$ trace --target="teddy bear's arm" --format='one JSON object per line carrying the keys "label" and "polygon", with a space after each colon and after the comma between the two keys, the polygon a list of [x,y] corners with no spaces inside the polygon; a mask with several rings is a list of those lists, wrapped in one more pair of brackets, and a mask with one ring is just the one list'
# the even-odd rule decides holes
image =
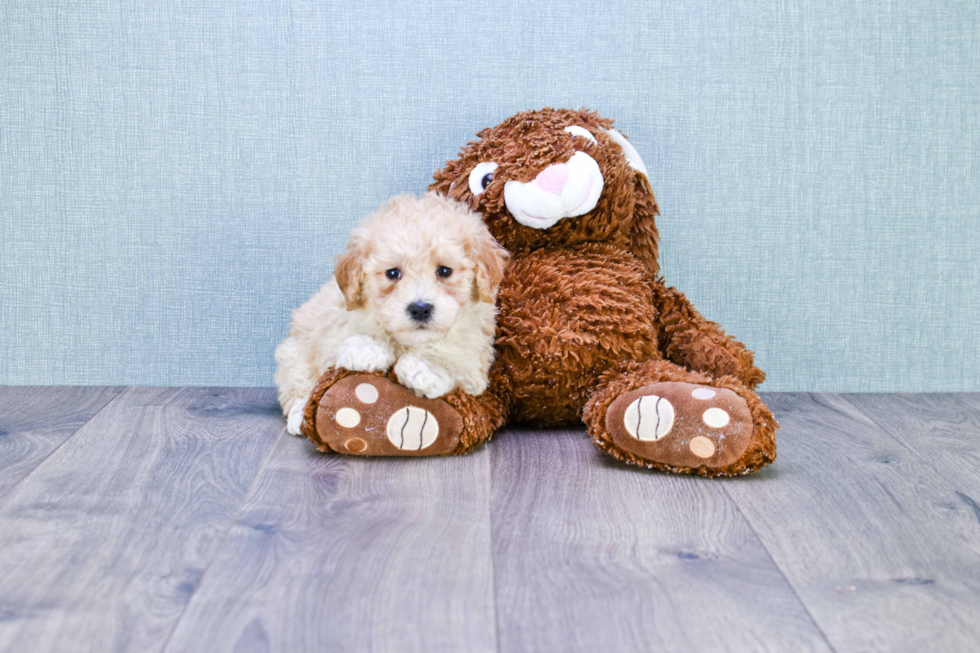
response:
{"label": "teddy bear's arm", "polygon": [[654,300],[658,307],[657,327],[661,352],[670,361],[696,371],[716,377],[727,375],[736,377],[752,390],[765,380],[765,373],[753,364],[753,353],[744,344],[725,334],[720,325],[705,318],[698,312],[684,294],[674,288],[669,288],[658,282],[654,287]]}

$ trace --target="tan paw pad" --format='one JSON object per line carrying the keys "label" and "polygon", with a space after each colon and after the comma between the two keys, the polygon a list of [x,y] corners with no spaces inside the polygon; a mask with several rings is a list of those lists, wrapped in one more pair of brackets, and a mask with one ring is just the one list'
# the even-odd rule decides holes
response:
{"label": "tan paw pad", "polygon": [[729,414],[721,408],[714,407],[706,410],[702,415],[702,419],[705,424],[712,428],[722,428],[729,424],[730,420]]}
{"label": "tan paw pad", "polygon": [[360,413],[355,409],[347,407],[343,407],[338,410],[335,417],[336,423],[345,428],[352,428],[356,426],[360,423],[361,419]]}
{"label": "tan paw pad", "polygon": [[359,454],[365,451],[367,447],[367,443],[361,438],[349,438],[344,444],[345,448],[351,453]]}
{"label": "tan paw pad", "polygon": [[379,399],[379,393],[376,387],[369,383],[359,383],[355,389],[355,395],[359,401],[365,404],[373,404]]}
{"label": "tan paw pad", "polygon": [[692,453],[700,458],[709,458],[714,455],[716,448],[714,444],[709,438],[702,436],[695,436],[690,442],[689,447]]}

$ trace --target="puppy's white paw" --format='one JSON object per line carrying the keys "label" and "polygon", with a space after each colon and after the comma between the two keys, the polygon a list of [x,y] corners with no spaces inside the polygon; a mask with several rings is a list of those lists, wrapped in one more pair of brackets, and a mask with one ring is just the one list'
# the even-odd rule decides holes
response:
{"label": "puppy's white paw", "polygon": [[395,371],[399,381],[404,386],[412,390],[418,395],[433,399],[438,398],[452,391],[455,385],[453,378],[443,368],[429,363],[417,356],[409,354],[400,358],[395,365]]}
{"label": "puppy's white paw", "polygon": [[348,338],[340,345],[336,365],[352,371],[369,372],[380,372],[387,371],[395,361],[395,354],[391,347],[369,336],[357,335]]}
{"label": "puppy's white paw", "polygon": [[475,396],[482,394],[487,388],[489,384],[487,378],[482,376],[475,377],[462,379],[459,384],[461,389],[466,393]]}
{"label": "puppy's white paw", "polygon": [[308,401],[309,397],[307,397],[296,401],[290,410],[287,419],[287,433],[294,435],[301,435],[300,428],[303,422],[305,406]]}

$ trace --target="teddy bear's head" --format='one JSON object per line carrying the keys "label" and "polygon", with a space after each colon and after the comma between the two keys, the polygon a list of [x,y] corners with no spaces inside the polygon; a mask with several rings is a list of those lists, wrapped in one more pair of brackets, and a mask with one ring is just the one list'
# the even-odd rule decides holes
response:
{"label": "teddy bear's head", "polygon": [[657,274],[657,234],[654,216],[659,213],[642,159],[624,136],[611,127],[614,122],[587,110],[545,109],[516,114],[497,126],[479,131],[477,140],[466,144],[457,159],[450,161],[434,175],[435,181],[429,188],[467,204],[482,215],[493,236],[511,252],[517,253],[549,245],[569,246],[591,242],[621,242],[644,261],[653,274]]}

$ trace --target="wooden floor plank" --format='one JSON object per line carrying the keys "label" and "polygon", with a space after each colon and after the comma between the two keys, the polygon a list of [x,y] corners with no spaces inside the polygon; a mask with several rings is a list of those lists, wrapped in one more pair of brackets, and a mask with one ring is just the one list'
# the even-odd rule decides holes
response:
{"label": "wooden floor plank", "polygon": [[[975,411],[980,411],[980,393],[948,393],[942,396],[950,397],[962,403]],[[930,395],[908,395],[912,397],[919,396],[928,396]],[[976,420],[972,423],[976,424]]]}
{"label": "wooden floor plank", "polygon": [[830,648],[732,501],[726,495],[724,481],[666,475],[625,466],[601,454],[582,431],[526,430],[502,432],[490,445],[492,462],[492,509],[499,644],[502,652],[677,650],[702,651],[824,651]]}
{"label": "wooden floor plank", "polygon": [[78,386],[54,387],[0,386],[0,497],[21,480],[109,402],[122,391],[122,387],[82,387]]}
{"label": "wooden floor plank", "polygon": [[272,389],[169,389],[129,388],[122,393],[44,461],[28,478],[14,487],[0,503],[0,650],[39,652],[77,650],[150,652],[160,650],[208,565],[269,450],[284,427]]}
{"label": "wooden floor plank", "polygon": [[363,460],[320,455],[301,439],[284,436],[273,390],[128,389],[72,388],[2,388],[0,392],[0,650],[159,651],[169,639],[168,651],[279,650],[457,651],[626,650],[827,650],[826,638],[839,650],[980,650],[980,408],[980,395],[766,395],[783,426],[777,465],[751,477],[722,481],[668,476],[625,467],[597,453],[581,432],[510,430],[470,457],[425,460]]}
{"label": "wooden floor plank", "polygon": [[489,510],[489,465],[486,447],[464,457],[399,459],[345,457],[318,453],[308,441],[289,436],[280,440],[245,503],[220,552],[194,596],[167,649],[169,653],[181,651],[314,651],[479,652],[495,650]]}
{"label": "wooden floor plank", "polygon": [[980,523],[949,480],[943,466],[929,464],[905,444],[895,439],[842,397],[835,395],[779,394],[765,397],[782,425],[777,464],[743,482],[724,485],[837,651],[979,650],[980,641]]}
{"label": "wooden floor plank", "polygon": [[851,394],[843,398],[897,440],[928,463],[935,473],[949,481],[962,498],[963,509],[972,512],[973,506],[980,504],[980,416],[980,395],[932,394]]}

